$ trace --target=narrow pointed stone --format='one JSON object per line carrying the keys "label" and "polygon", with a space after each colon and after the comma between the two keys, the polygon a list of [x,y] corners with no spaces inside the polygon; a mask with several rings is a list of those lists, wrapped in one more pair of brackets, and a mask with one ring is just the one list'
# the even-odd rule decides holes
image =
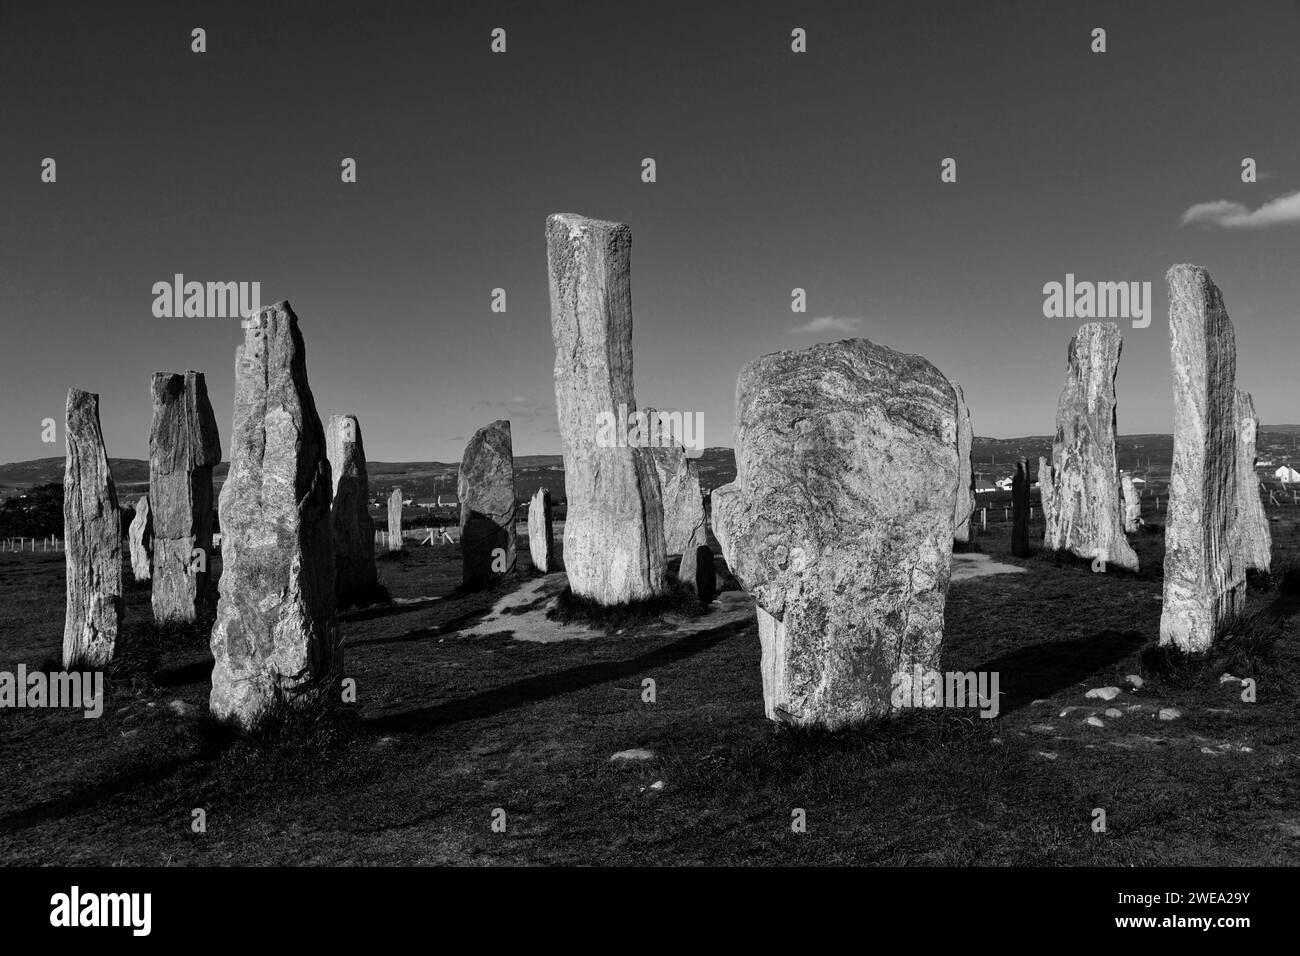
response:
{"label": "narrow pointed stone", "polygon": [[1259,490],[1259,482],[1255,468],[1257,457],[1256,447],[1259,424],[1251,394],[1237,389],[1236,419],[1238,432],[1239,528],[1244,560],[1246,569],[1269,573],[1271,566],[1271,533]]}
{"label": "narrow pointed stone", "polygon": [[[657,470],[663,507],[663,522],[666,556],[681,555],[678,571],[679,583],[697,594],[710,588],[708,582],[700,580],[699,560],[702,547],[707,549],[707,534],[705,513],[697,463],[690,456],[674,431],[671,416],[652,408],[641,409],[649,442],[648,449]],[[710,555],[709,570],[713,567]]]}
{"label": "narrow pointed stone", "polygon": [[954,516],[954,541],[968,544],[971,537],[971,520],[975,509],[974,474],[971,458],[973,435],[969,411],[961,386],[952,382],[957,401],[957,444],[959,459],[957,495]]}
{"label": "narrow pointed stone", "polygon": [[335,560],[335,590],[338,607],[345,608],[370,597],[377,585],[374,524],[369,512],[369,489],[367,464],[359,419],[354,414],[332,415],[325,435],[332,480],[331,520],[333,532]]}
{"label": "narrow pointed stone", "polygon": [[150,581],[152,573],[152,551],[153,525],[148,496],[140,496],[134,510],[134,516],[129,527],[128,538],[130,550],[130,557],[134,579],[138,583]]}
{"label": "narrow pointed stone", "polygon": [[536,570],[544,574],[559,570],[559,564],[555,552],[552,504],[550,493],[546,488],[539,488],[530,501],[528,513],[528,525],[530,558]]}
{"label": "narrow pointed stone", "polygon": [[387,549],[390,553],[403,550],[402,526],[403,514],[403,498],[401,488],[395,488],[390,494],[388,502],[388,518]]}
{"label": "narrow pointed stone", "polygon": [[1013,523],[1011,552],[1014,557],[1025,558],[1029,556],[1029,535],[1028,531],[1030,500],[1030,483],[1028,471],[1028,459],[1020,458],[1016,464],[1013,480]]}
{"label": "narrow pointed stone", "polygon": [[1121,505],[1123,517],[1123,526],[1125,533],[1137,533],[1142,524],[1140,495],[1131,475],[1126,472],[1121,472]]}

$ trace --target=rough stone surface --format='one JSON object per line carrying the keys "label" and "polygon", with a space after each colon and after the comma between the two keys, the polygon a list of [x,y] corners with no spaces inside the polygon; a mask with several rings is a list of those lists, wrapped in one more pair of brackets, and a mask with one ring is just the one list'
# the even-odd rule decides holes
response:
{"label": "rough stone surface", "polygon": [[375,559],[374,522],[370,515],[368,473],[361,427],[357,415],[332,415],[326,432],[327,452],[332,478],[331,518],[335,560],[335,591],[338,608],[348,607],[372,595],[377,585],[377,572]]}
{"label": "rough stone surface", "polygon": [[1121,485],[1121,502],[1123,521],[1123,529],[1126,534],[1135,533],[1139,530],[1142,524],[1140,495],[1131,475],[1126,472],[1122,472],[1120,477]]}
{"label": "rough stone surface", "polygon": [[1164,591],[1159,643],[1191,652],[1206,651],[1237,615],[1245,598],[1245,564],[1238,518],[1238,443],[1234,329],[1221,295],[1207,271],[1194,265],[1174,265],[1167,274],[1170,307],[1169,320],[1174,399],[1173,458],[1165,539]]}
{"label": "rough stone surface", "polygon": [[63,647],[63,668],[102,668],[111,661],[123,615],[121,520],[118,501],[100,426],[98,394],[70,388],[66,404],[66,450],[64,484],[64,530],[66,586],[66,608]]}
{"label": "rough stone surface", "polygon": [[134,579],[140,583],[151,580],[152,566],[153,525],[148,496],[141,496],[134,509],[134,514],[128,533],[131,563]]}
{"label": "rough stone surface", "polygon": [[1256,446],[1259,424],[1251,394],[1238,389],[1236,393],[1236,415],[1237,431],[1239,529],[1245,569],[1268,573],[1271,567],[1271,533],[1259,490],[1259,483],[1255,468],[1257,457]]}
{"label": "rough stone surface", "polygon": [[214,717],[249,727],[280,697],[295,703],[308,689],[338,677],[342,656],[335,614],[334,553],[330,515],[332,485],[324,432],[307,379],[305,350],[297,319],[287,301],[255,312],[246,322],[244,342],[236,354],[234,414],[229,471],[219,498],[223,567],[211,644],[215,661],[209,707]]}
{"label": "rough stone surface", "polygon": [[1066,382],[1059,398],[1056,435],[1049,475],[1040,478],[1044,498],[1052,503],[1052,512],[1045,511],[1046,526],[1044,545],[1046,549],[1071,551],[1079,557],[1104,560],[1106,564],[1137,571],[1138,558],[1124,536],[1119,497],[1119,482],[1116,451],[1116,406],[1115,383],[1122,343],[1117,323],[1093,322],[1082,325],[1070,342]]}
{"label": "rough stone surface", "polygon": [[388,505],[388,520],[387,549],[390,553],[403,550],[402,527],[403,497],[401,488],[395,488],[389,496]]}
{"label": "rough stone surface", "polygon": [[954,516],[954,541],[968,543],[971,537],[971,521],[976,506],[974,473],[971,458],[973,435],[969,411],[961,386],[952,382],[957,401],[957,446],[959,458],[957,495]]}
{"label": "rough stone surface", "polygon": [[1055,513],[1055,503],[1052,497],[1051,463],[1050,458],[1039,456],[1037,477],[1040,493],[1040,504],[1047,529],[1045,533],[1045,539],[1052,531],[1052,525]]}
{"label": "rough stone surface", "polygon": [[[621,414],[634,412],[630,270],[631,230],[625,225],[566,214],[550,215],[546,225],[557,409],[563,449],[567,503],[563,559],[573,593],[607,606],[652,597],[667,590],[663,511],[657,471],[648,448],[627,445],[628,424]],[[602,421],[613,421],[614,442],[598,442]]]}
{"label": "rough stone surface", "polygon": [[711,553],[708,561],[709,569],[702,571],[700,565],[701,548],[707,549],[707,534],[705,510],[696,461],[688,456],[685,448],[672,433],[669,420],[652,408],[643,409],[651,442],[650,452],[658,474],[663,510],[663,521],[666,556],[681,555],[678,573],[679,582],[697,593],[708,592],[707,572],[712,569]]}
{"label": "rough stone surface", "polygon": [[1017,462],[1013,478],[1013,495],[1012,499],[1013,513],[1012,544],[1011,550],[1014,557],[1025,558],[1029,556],[1029,534],[1030,482],[1027,458],[1020,458]]}
{"label": "rough stone surface", "polygon": [[536,570],[544,574],[559,570],[559,564],[555,553],[551,497],[549,490],[540,487],[530,502],[528,513],[528,536],[531,561]]}
{"label": "rough stone surface", "polygon": [[891,712],[894,675],[938,669],[952,551],[958,471],[956,396],[949,381],[928,361],[856,339],[764,356],[743,368],[737,381],[736,481],[712,492],[713,528],[732,571],[757,602],[766,714],[777,721],[835,727]]}
{"label": "rough stone surface", "polygon": [[208,562],[213,552],[212,533],[213,499],[212,468],[221,461],[221,448],[215,417],[208,397],[203,373],[192,371],[182,373],[154,372],[151,385],[153,413],[150,437],[150,501],[154,529],[152,605],[156,621],[196,621],[209,598]]}
{"label": "rough stone surface", "polygon": [[483,587],[516,568],[515,499],[511,429],[509,421],[499,420],[478,430],[466,446],[458,476],[458,495],[460,503],[459,529],[464,585],[472,587]]}

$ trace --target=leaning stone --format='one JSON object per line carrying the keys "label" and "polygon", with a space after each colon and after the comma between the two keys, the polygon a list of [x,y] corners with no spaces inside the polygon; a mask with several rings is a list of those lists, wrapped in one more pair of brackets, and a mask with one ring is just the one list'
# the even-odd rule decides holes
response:
{"label": "leaning stone", "polygon": [[1245,563],[1238,523],[1238,453],[1234,331],[1220,292],[1204,269],[1192,265],[1174,265],[1169,271],[1169,324],[1174,387],[1174,437],[1166,538],[1160,645],[1173,645],[1188,653],[1206,651],[1238,615],[1245,598]]}
{"label": "leaning stone", "polygon": [[298,703],[309,690],[336,679],[343,662],[335,614],[334,553],[330,515],[332,485],[325,436],[307,379],[304,345],[294,313],[286,301],[253,313],[245,322],[245,339],[236,356],[235,395],[229,472],[219,497],[223,563],[216,620],[210,641],[215,660],[209,710],[218,719],[250,727],[280,699]]}
{"label": "leaning stone", "polygon": [[70,388],[66,404],[66,448],[63,510],[65,551],[66,607],[62,658],[64,668],[102,668],[111,662],[123,614],[121,521],[118,502],[100,426],[98,394]]}
{"label": "leaning stone", "polygon": [[551,496],[547,489],[540,487],[531,500],[528,511],[528,527],[530,558],[536,570],[541,573],[546,574],[559,570],[559,566],[555,553]]}
{"label": "leaning stone", "polygon": [[499,420],[478,430],[467,445],[458,476],[458,496],[460,504],[460,544],[462,557],[463,585],[472,588],[481,588],[516,569],[515,498],[511,429],[509,421]]}
{"label": "leaning stone", "polygon": [[332,481],[331,521],[334,541],[335,569],[335,590],[338,607],[344,608],[371,597],[377,585],[374,522],[369,512],[368,469],[359,419],[354,414],[332,415],[326,433],[327,449]]}
{"label": "leaning stone", "polygon": [[1045,537],[1045,549],[1069,551],[1082,558],[1100,559],[1107,564],[1134,571],[1138,570],[1138,559],[1124,535],[1119,499],[1119,482],[1116,451],[1115,381],[1122,345],[1118,324],[1107,322],[1084,323],[1070,342],[1066,382],[1058,401],[1057,428],[1049,477],[1039,476],[1044,501],[1051,501],[1052,513]]}
{"label": "leaning stone", "polygon": [[736,481],[713,491],[713,527],[731,570],[756,600],[761,644],[765,712],[775,721],[836,727],[892,712],[895,680],[938,669],[953,540],[954,501],[958,478],[956,398],[949,382],[929,361],[856,339],[764,356],[743,368],[737,382]]}
{"label": "leaning stone", "polygon": [[154,527],[152,607],[155,621],[196,621],[209,600],[209,560],[213,551],[212,533],[213,505],[212,469],[221,459],[221,447],[215,417],[208,397],[203,373],[190,370],[182,373],[154,372],[152,379],[153,416],[150,435],[150,501]]}
{"label": "leaning stone", "polygon": [[954,541],[964,543],[970,542],[971,534],[971,520],[976,506],[974,473],[971,458],[973,435],[969,411],[961,386],[952,383],[957,400],[957,448],[959,457],[957,495],[954,513]]}
{"label": "leaning stone", "polygon": [[151,580],[153,527],[148,496],[140,496],[135,508],[135,513],[129,528],[128,537],[133,575],[136,582],[141,583]]}
{"label": "leaning stone", "polygon": [[1237,454],[1239,530],[1245,568],[1268,573],[1271,566],[1271,534],[1259,490],[1255,467],[1257,459],[1256,445],[1259,423],[1250,394],[1239,389],[1236,393]]}
{"label": "leaning stone", "polygon": [[1120,475],[1123,524],[1123,529],[1126,534],[1138,532],[1142,524],[1141,513],[1141,501],[1132,477],[1129,473],[1123,471]]}
{"label": "leaning stone", "polygon": [[663,513],[657,472],[648,449],[629,446],[626,418],[637,409],[633,392],[630,272],[631,231],[626,225],[559,213],[547,218],[548,271],[555,356],[554,374],[568,504],[564,533],[564,561],[572,592],[607,606],[653,597],[667,590]]}
{"label": "leaning stone", "polygon": [[401,488],[395,488],[389,496],[388,505],[388,517],[387,550],[391,552],[403,551],[402,524],[403,499]]}

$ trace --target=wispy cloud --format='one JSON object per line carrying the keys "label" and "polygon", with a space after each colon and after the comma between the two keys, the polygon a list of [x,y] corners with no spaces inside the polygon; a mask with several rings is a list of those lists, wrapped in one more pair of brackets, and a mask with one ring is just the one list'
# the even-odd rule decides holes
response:
{"label": "wispy cloud", "polygon": [[1223,200],[1201,203],[1192,206],[1183,213],[1180,221],[1180,225],[1197,225],[1233,229],[1256,229],[1289,224],[1300,224],[1300,191],[1271,199],[1252,212],[1244,204]]}
{"label": "wispy cloud", "polygon": [[513,421],[528,422],[541,420],[555,415],[553,405],[547,402],[535,400],[529,397],[518,394],[507,400],[481,400],[475,403],[474,408],[495,414]]}
{"label": "wispy cloud", "polygon": [[822,316],[813,319],[802,325],[794,327],[788,330],[791,334],[817,334],[831,332],[836,332],[848,334],[855,332],[862,326],[863,322],[862,318],[851,318],[831,316]]}

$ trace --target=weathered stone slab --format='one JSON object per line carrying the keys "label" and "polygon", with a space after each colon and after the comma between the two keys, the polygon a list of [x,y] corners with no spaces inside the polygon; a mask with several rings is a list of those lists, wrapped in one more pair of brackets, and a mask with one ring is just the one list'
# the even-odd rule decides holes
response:
{"label": "weathered stone slab", "polygon": [[327,451],[332,481],[331,519],[334,543],[336,600],[339,608],[346,608],[361,601],[372,600],[377,585],[374,522],[369,513],[369,489],[367,464],[359,419],[354,414],[332,415],[326,433]]}
{"label": "weathered stone slab", "polygon": [[213,489],[211,472],[222,456],[215,417],[209,401],[203,373],[188,370],[183,373],[154,372],[151,385],[153,413],[150,435],[150,504],[154,529],[152,603],[155,621],[196,621],[210,598],[208,562],[212,554]]}
{"label": "weathered stone slab", "polygon": [[1238,434],[1238,481],[1239,530],[1245,569],[1269,573],[1271,566],[1271,533],[1259,490],[1259,482],[1255,468],[1257,457],[1256,447],[1259,424],[1251,394],[1238,389],[1236,393],[1236,419]]}
{"label": "weathered stone slab", "polygon": [[1123,528],[1126,534],[1138,532],[1142,524],[1141,513],[1141,498],[1131,475],[1126,472],[1121,472],[1121,507],[1123,518]]}
{"label": "weathered stone slab", "polygon": [[737,383],[736,481],[712,492],[712,525],[732,572],[757,601],[766,713],[772,720],[835,727],[891,712],[894,675],[938,669],[947,589],[950,578],[958,468],[956,396],[949,382],[929,361],[856,339],[764,356],[743,368]]}
{"label": "weathered stone slab", "polygon": [[478,430],[466,446],[458,476],[458,496],[460,503],[460,544],[462,556],[463,584],[468,587],[483,587],[516,569],[515,498],[511,428],[509,421],[499,420]]}
{"label": "weathered stone slab", "polygon": [[540,488],[531,499],[528,512],[528,528],[530,555],[532,563],[538,572],[545,574],[559,570],[559,563],[555,553],[551,497],[548,489]]}
{"label": "weathered stone slab", "polygon": [[66,586],[66,607],[63,646],[63,668],[103,668],[111,661],[124,612],[122,581],[122,539],[119,506],[100,426],[98,394],[70,388],[66,404],[64,499],[64,530]]}
{"label": "weathered stone slab", "polygon": [[1014,557],[1026,559],[1029,555],[1029,535],[1030,481],[1028,470],[1028,462],[1026,458],[1020,458],[1016,464],[1013,480],[1012,508],[1013,512],[1012,544],[1011,551]]}
{"label": "weathered stone slab", "polygon": [[1040,503],[1045,524],[1044,544],[1055,539],[1055,503],[1052,497],[1051,463],[1048,457],[1040,456],[1037,475],[1040,494]]}
{"label": "weathered stone slab", "polygon": [[954,517],[954,541],[968,543],[971,537],[971,520],[976,506],[974,473],[971,458],[973,435],[969,411],[961,386],[952,383],[957,399],[957,444],[959,459],[957,496]]}
{"label": "weathered stone slab", "polygon": [[[650,444],[648,448],[657,471],[663,507],[663,521],[666,556],[681,555],[678,571],[679,583],[698,593],[702,582],[708,591],[708,581],[699,581],[701,548],[707,548],[706,520],[697,462],[688,455],[684,446],[672,432],[669,420],[654,408],[642,409]],[[708,569],[712,570],[711,554]]]}
{"label": "weathered stone slab", "polygon": [[1239,613],[1245,597],[1245,560],[1240,536],[1235,334],[1221,294],[1206,270],[1193,265],[1174,265],[1167,274],[1170,307],[1169,320],[1174,399],[1173,458],[1165,538],[1164,593],[1159,643],[1191,652],[1206,651]]}
{"label": "weathered stone slab", "polygon": [[387,549],[390,553],[403,550],[402,526],[403,497],[401,488],[395,488],[389,496],[388,505],[388,520]]}
{"label": "weathered stone slab", "polygon": [[1119,482],[1115,438],[1116,405],[1115,382],[1122,345],[1118,325],[1110,322],[1084,323],[1070,342],[1066,382],[1058,401],[1057,428],[1049,477],[1039,473],[1044,503],[1051,501],[1053,510],[1047,521],[1044,545],[1048,550],[1068,550],[1080,557],[1103,560],[1106,564],[1137,571],[1139,560],[1124,535],[1119,498]]}
{"label": "weathered stone slab", "polygon": [[[667,588],[662,504],[657,473],[648,449],[629,446],[625,440],[629,424],[620,417],[620,409],[637,410],[633,391],[630,271],[631,231],[626,225],[560,213],[547,218],[548,273],[551,302],[557,408],[563,448],[567,503],[564,537],[564,561],[572,592],[609,606],[663,594]],[[613,443],[596,440],[601,431],[617,436]]]}
{"label": "weathered stone slab", "polygon": [[251,727],[279,697],[295,703],[312,687],[336,678],[343,662],[335,614],[334,553],[330,515],[332,485],[325,436],[308,383],[303,339],[288,301],[258,311],[246,320],[245,339],[236,356],[234,415],[229,473],[219,496],[223,564],[216,618],[211,643],[215,660],[209,709],[216,718]]}
{"label": "weathered stone slab", "polygon": [[140,496],[134,510],[134,516],[129,527],[128,538],[133,575],[136,581],[142,583],[151,579],[152,569],[152,555],[153,525],[148,496]]}

